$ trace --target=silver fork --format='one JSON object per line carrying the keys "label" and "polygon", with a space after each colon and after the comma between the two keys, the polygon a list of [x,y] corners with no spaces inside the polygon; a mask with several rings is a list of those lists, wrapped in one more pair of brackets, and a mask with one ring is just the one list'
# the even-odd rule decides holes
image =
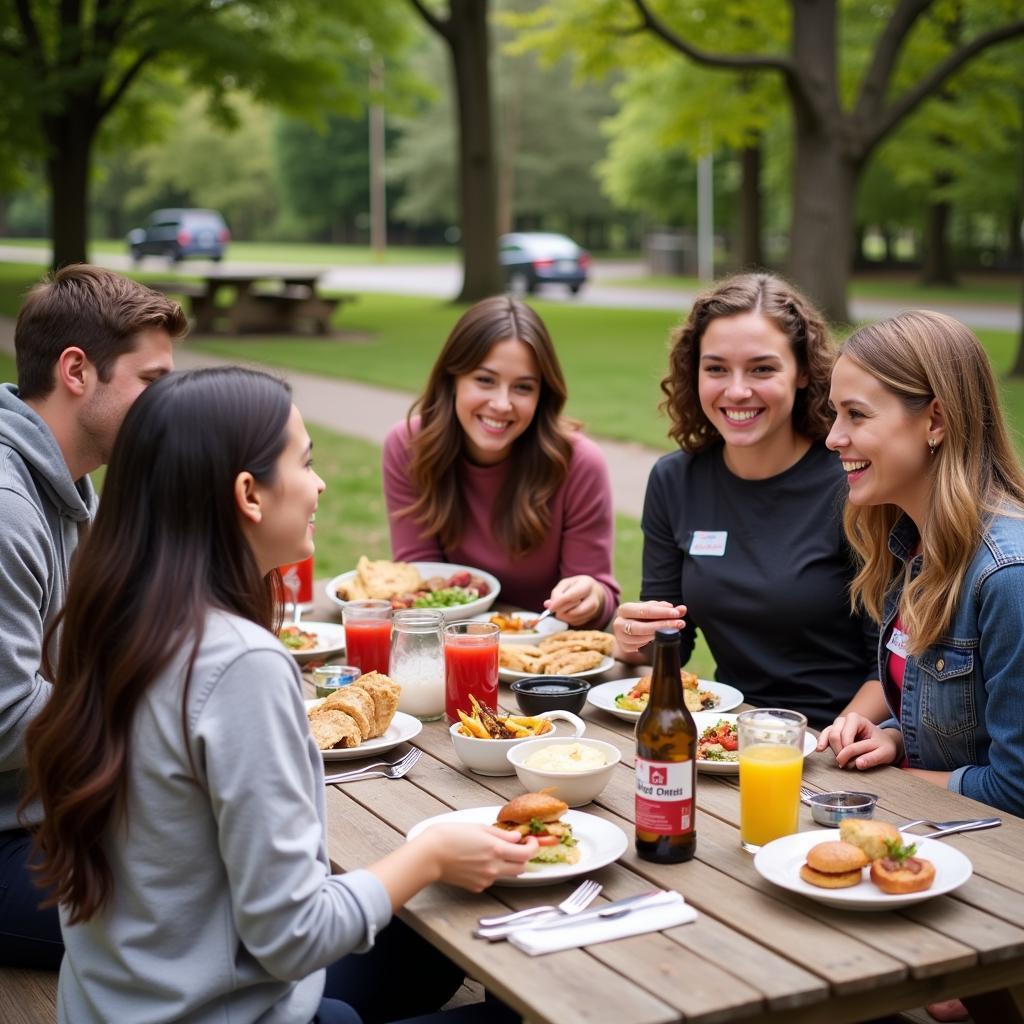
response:
{"label": "silver fork", "polygon": [[328,775],[324,777],[325,784],[333,784],[349,782],[381,777],[392,779],[397,779],[402,777],[412,769],[421,757],[422,751],[417,748],[413,748],[397,761],[392,763],[381,762],[369,765],[353,771]]}
{"label": "silver fork", "polygon": [[602,890],[602,885],[592,880],[587,880],[577,887],[566,899],[556,906],[540,906],[499,916],[483,917],[478,922],[480,927],[488,928],[520,921],[538,914],[557,912],[570,915],[580,912],[588,906]]}
{"label": "silver fork", "polygon": [[1001,819],[997,817],[957,820],[942,822],[936,822],[929,819],[921,819],[909,822],[898,827],[900,832],[906,832],[917,825],[925,825],[938,831],[921,834],[909,833],[914,838],[933,838],[965,831],[983,830],[1001,825]]}

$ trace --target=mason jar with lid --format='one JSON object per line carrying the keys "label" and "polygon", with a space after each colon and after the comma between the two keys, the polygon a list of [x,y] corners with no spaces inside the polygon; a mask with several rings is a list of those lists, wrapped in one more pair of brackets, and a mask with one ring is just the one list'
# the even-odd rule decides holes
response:
{"label": "mason jar with lid", "polygon": [[424,721],[432,721],[441,718],[444,712],[445,674],[441,628],[443,623],[443,613],[433,609],[405,609],[393,613],[389,676],[402,687],[398,710]]}

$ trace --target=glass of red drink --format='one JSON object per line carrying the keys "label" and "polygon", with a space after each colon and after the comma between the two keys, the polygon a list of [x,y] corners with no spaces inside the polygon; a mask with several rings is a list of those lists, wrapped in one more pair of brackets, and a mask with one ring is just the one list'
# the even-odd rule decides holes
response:
{"label": "glass of red drink", "polygon": [[473,713],[468,699],[472,695],[492,708],[496,707],[499,662],[498,657],[499,626],[489,622],[456,622],[444,626],[445,674],[445,712],[449,722],[459,721],[458,713],[460,709],[469,714]]}
{"label": "glass of red drink", "polygon": [[349,664],[359,667],[364,674],[374,671],[388,674],[392,627],[392,607],[389,601],[381,600],[348,601],[343,610],[346,644],[346,659]]}
{"label": "glass of red drink", "polygon": [[293,607],[297,603],[303,611],[310,611],[313,607],[313,578],[314,574],[313,559],[312,555],[301,561],[284,565],[277,568],[280,574],[283,593],[280,598],[283,602]]}

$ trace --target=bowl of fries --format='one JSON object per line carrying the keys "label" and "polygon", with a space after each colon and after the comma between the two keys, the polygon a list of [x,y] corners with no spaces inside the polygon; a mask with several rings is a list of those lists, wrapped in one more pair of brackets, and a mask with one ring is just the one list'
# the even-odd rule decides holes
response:
{"label": "bowl of fries", "polygon": [[582,736],[586,728],[585,722],[571,712],[555,710],[535,716],[512,715],[491,709],[471,696],[470,714],[460,710],[460,720],[449,728],[455,752],[473,773],[490,776],[506,776],[514,774],[515,770],[506,757],[508,750],[520,743],[542,736],[556,736],[556,722],[564,722],[571,727],[571,736]]}

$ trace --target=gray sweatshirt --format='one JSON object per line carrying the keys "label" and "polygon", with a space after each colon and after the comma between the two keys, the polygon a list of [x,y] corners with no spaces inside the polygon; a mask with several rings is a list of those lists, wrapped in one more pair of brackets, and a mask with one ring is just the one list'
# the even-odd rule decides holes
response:
{"label": "gray sweatshirt", "polygon": [[[88,477],[73,481],[58,445],[47,424],[19,398],[14,385],[0,385],[0,831],[17,827],[16,809],[22,785],[21,770],[25,764],[24,733],[50,696],[50,684],[40,673],[44,632],[65,604],[70,558],[95,510],[96,498]],[[25,815],[29,821],[38,820],[38,810]],[[49,653],[56,661],[56,637]]]}
{"label": "gray sweatshirt", "polygon": [[59,973],[58,1020],[71,1024],[182,1022],[186,1024],[307,1024],[316,1015],[324,984],[323,967],[349,952],[365,950],[391,916],[390,900],[381,882],[367,870],[332,876],[326,850],[324,785],[321,755],[310,737],[297,666],[273,635],[250,622],[225,613],[211,611],[189,688],[186,730],[196,769],[194,776],[184,742],[181,710],[186,652],[148,689],[136,714],[127,780],[126,815],[102,837],[115,880],[112,899],[101,913],[85,924],[69,926],[61,913],[66,953]]}

